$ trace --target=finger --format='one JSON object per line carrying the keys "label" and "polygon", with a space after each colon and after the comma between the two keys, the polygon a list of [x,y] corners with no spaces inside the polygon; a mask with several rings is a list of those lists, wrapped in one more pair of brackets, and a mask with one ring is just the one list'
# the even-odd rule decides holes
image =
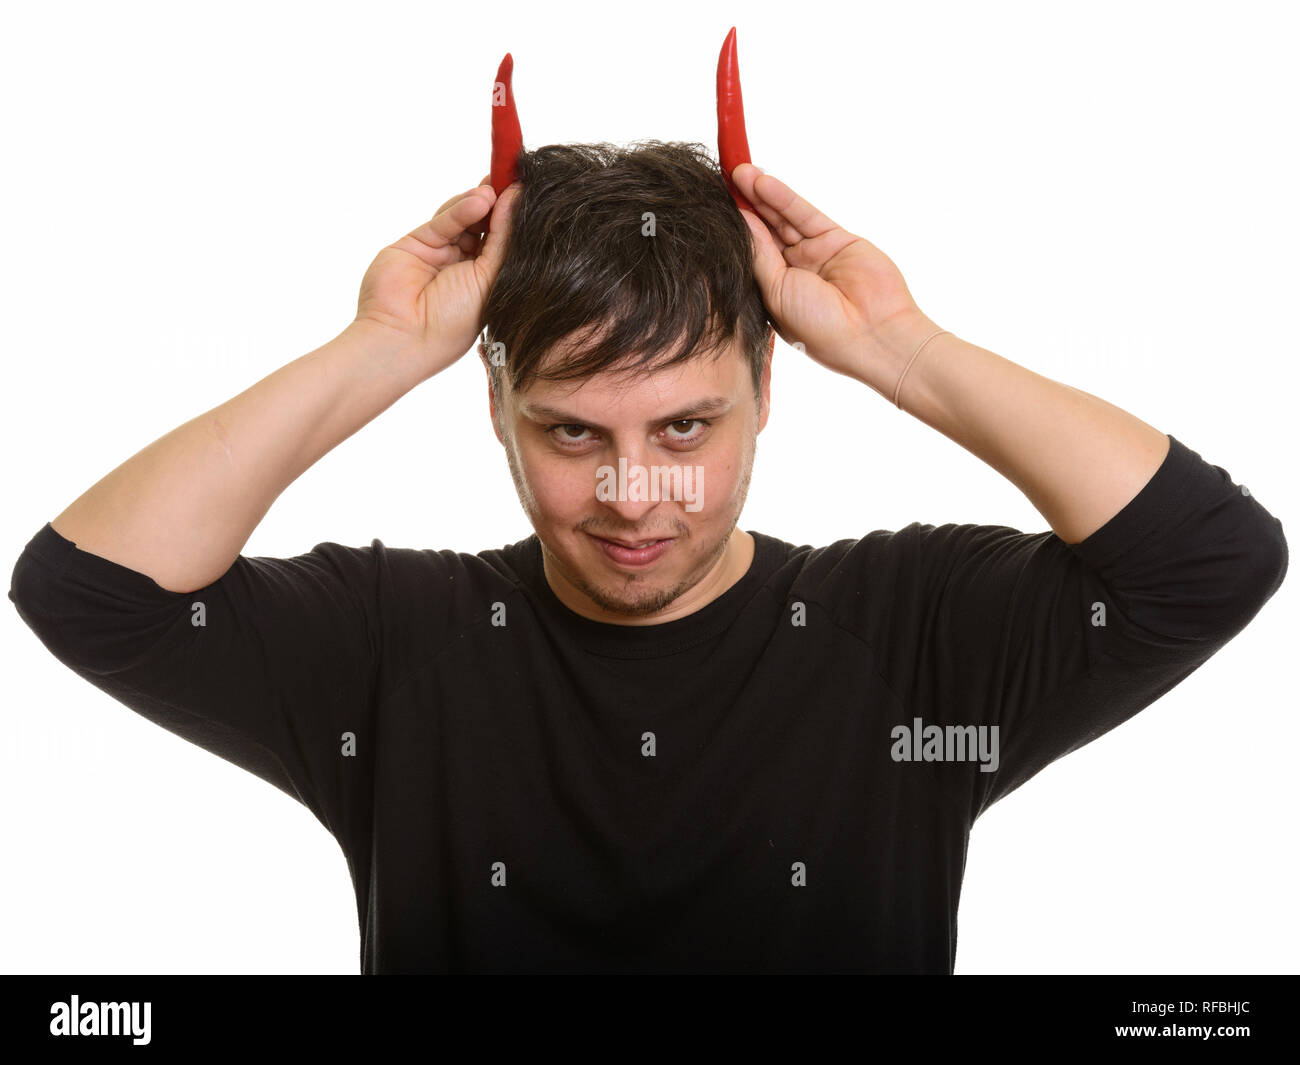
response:
{"label": "finger", "polygon": [[458,201],[476,192],[481,192],[486,182],[472,188],[467,189],[454,195],[447,200],[434,211],[433,218],[445,211]]}
{"label": "finger", "polygon": [[743,196],[748,199],[754,211],[767,222],[772,231],[786,244],[795,244],[802,238],[777,209],[765,201],[757,191],[755,185],[757,178],[764,173],[753,164],[745,163],[738,166],[733,174],[733,181]]}
{"label": "finger", "polygon": [[[733,180],[743,196],[747,198],[752,206],[748,209],[742,208],[741,213],[747,224],[752,226],[750,219],[746,216],[752,211],[767,224],[761,226],[768,238],[764,245],[770,243],[788,257],[789,245],[795,244],[801,239],[775,209],[765,203],[754,193],[754,181],[761,171],[750,163],[737,166]],[[787,265],[796,265],[792,260]],[[783,228],[786,235],[780,234]]]}
{"label": "finger", "polygon": [[472,258],[478,251],[485,236],[480,232],[471,232],[467,231],[458,238],[456,245],[463,257]]}
{"label": "finger", "polygon": [[779,295],[783,278],[789,268],[775,239],[761,219],[747,211],[741,211],[742,217],[750,229],[754,241],[753,254],[753,272],[766,306],[775,313],[779,311]]}
{"label": "finger", "polygon": [[[484,239],[486,235],[487,217],[481,223],[475,226],[466,234],[461,237],[458,243],[461,250],[467,257],[474,257],[481,248]],[[480,182],[480,186],[486,186],[491,187],[491,175],[489,171]]]}
{"label": "finger", "polygon": [[803,239],[815,238],[840,227],[831,219],[777,178],[767,173],[760,173],[754,181],[755,190],[764,204],[775,210],[785,222],[792,226]]}
{"label": "finger", "polygon": [[772,175],[754,169],[748,174],[749,186],[757,199],[750,200],[786,244],[794,244],[803,239],[812,239],[839,228],[838,224],[797,194],[786,184]]}
{"label": "finger", "polygon": [[765,228],[772,240],[783,254],[788,265],[804,267],[809,264],[810,257],[805,253],[809,245],[795,229],[784,219],[782,215],[756,197],[751,198],[755,213],[766,222]]}
{"label": "finger", "polygon": [[790,266],[818,272],[845,247],[858,239],[796,194],[780,180],[760,172],[751,183],[757,189],[763,189],[762,194],[756,191],[753,202],[760,213],[774,230],[775,236],[781,241],[784,260]]}
{"label": "finger", "polygon": [[431,266],[444,266],[461,258],[460,238],[467,233],[481,232],[481,225],[475,230],[475,225],[487,216],[493,205],[494,195],[490,187],[478,186],[449,199],[431,219],[396,242],[394,246],[415,255]]}
{"label": "finger", "polygon": [[511,223],[512,213],[522,188],[521,184],[515,182],[502,191],[492,210],[489,222],[489,228],[476,261],[484,271],[487,278],[494,278],[503,260]]}

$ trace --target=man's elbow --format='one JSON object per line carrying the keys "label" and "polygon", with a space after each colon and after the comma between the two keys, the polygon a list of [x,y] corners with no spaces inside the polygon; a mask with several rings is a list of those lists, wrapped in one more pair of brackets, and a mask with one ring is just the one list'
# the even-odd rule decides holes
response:
{"label": "man's elbow", "polygon": [[1236,608],[1229,620],[1227,636],[1236,635],[1256,616],[1281,585],[1289,566],[1289,550],[1281,521],[1262,508],[1257,508],[1254,521],[1248,531],[1249,549],[1245,554],[1246,565],[1242,566],[1239,578],[1233,590],[1233,601]]}

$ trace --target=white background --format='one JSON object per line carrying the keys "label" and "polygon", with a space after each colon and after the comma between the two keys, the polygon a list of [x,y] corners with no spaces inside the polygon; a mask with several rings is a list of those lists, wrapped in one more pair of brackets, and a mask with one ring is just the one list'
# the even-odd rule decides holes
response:
{"label": "white background", "polygon": [[[7,490],[0,544],[10,567],[29,538],[94,481],[156,438],[336,335],[352,319],[359,280],[374,255],[488,170],[490,88],[501,55],[511,50],[525,144],[679,138],[715,146],[714,65],[728,27],[736,25],[753,160],[895,259],[925,313],[960,336],[1131,411],[1226,469],[1295,534],[1294,405],[1297,271],[1296,20],[1284,3],[691,3],[650,5],[467,3],[10,5],[0,39],[4,131],[2,276]],[[1293,674],[1294,575],[1244,632],[1182,684],[1128,723],[1050,767],[981,818],[973,830],[960,914],[957,973],[1230,973],[1294,971],[1298,951],[1295,764],[1300,738]],[[60,665],[9,608],[0,623],[5,664],[0,774],[2,969],[34,973],[356,973],[359,943],[354,895],[341,850],[310,812],[266,783],[140,718]],[[925,520],[1049,527],[1012,484],[939,433],[777,342],[771,421],[762,437],[743,527],[814,545]],[[473,355],[408,395],[292,484],[248,542],[245,555],[291,556],[326,540],[481,551],[529,534],[487,414],[483,371]]]}

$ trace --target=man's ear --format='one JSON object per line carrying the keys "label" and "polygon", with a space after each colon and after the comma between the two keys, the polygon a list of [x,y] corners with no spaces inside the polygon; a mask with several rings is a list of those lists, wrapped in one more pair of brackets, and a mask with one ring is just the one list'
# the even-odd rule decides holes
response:
{"label": "man's ear", "polygon": [[770,410],[770,389],[771,367],[773,357],[776,334],[774,330],[770,332],[769,350],[766,357],[760,383],[760,404],[758,430],[760,433],[767,423]]}
{"label": "man's ear", "polygon": [[491,369],[485,362],[484,367],[487,374],[487,383],[489,406],[489,413],[495,435],[500,443],[504,446],[504,441],[497,409],[496,398],[492,385]]}

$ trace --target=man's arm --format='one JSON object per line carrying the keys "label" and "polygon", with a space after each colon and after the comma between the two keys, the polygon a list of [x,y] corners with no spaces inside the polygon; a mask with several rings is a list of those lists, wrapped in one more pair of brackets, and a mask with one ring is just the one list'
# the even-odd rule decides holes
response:
{"label": "man's arm", "polygon": [[1282,583],[1290,559],[1281,524],[1217,466],[1123,410],[946,333],[920,311],[897,267],[881,250],[837,225],[782,182],[744,163],[731,176],[756,210],[741,211],[754,239],[754,272],[769,311],[787,341],[799,342],[812,359],[877,391],[900,405],[998,470],[1022,490],[1056,533],[1030,535],[1002,526],[915,524],[896,534],[867,537],[858,556],[861,578],[846,583],[872,592],[844,599],[841,622],[871,645],[873,667],[889,678],[903,711],[949,726],[998,728],[1003,757],[998,770],[959,776],[971,819],[1045,765],[1113,728],[1180,682],[1244,627]]}
{"label": "man's arm", "polygon": [[[1078,544],[1104,525],[1138,494],[1164,460],[1171,446],[1167,435],[1131,414],[1095,396],[1043,376],[948,332],[928,342],[903,379],[899,406],[989,464],[1019,487],[1064,543]],[[861,380],[890,398],[910,359],[924,341],[941,328],[918,310],[885,323],[871,357],[863,363]]]}
{"label": "man's arm", "polygon": [[228,570],[273,502],[305,470],[421,381],[414,363],[402,358],[397,339],[374,325],[355,321],[333,340],[288,364],[221,405],[171,430],[98,481],[51,522],[53,529],[82,549],[148,576],[166,590],[185,593],[207,586]]}
{"label": "man's arm", "polygon": [[832,370],[866,384],[892,401],[907,366],[899,397],[900,406],[982,459],[1020,488],[1064,543],[1077,544],[1114,517],[1146,485],[1171,449],[1166,434],[1101,399],[1042,376],[949,333],[931,337],[941,329],[920,310],[898,268],[885,253],[865,239],[848,232],[776,178],[746,162],[731,175],[756,210],[741,212],[754,238],[754,271],[768,308],[786,341],[799,343],[810,357]]}
{"label": "man's arm", "polygon": [[[456,573],[449,553],[347,547],[327,542],[293,558],[246,557],[239,553],[249,534],[280,492],[311,464],[417,384],[465,354],[479,328],[480,296],[496,270],[508,215],[487,187],[448,200],[432,220],[380,252],[363,279],[356,321],[331,342],[282,368],[221,406],[179,427],[114,470],[32,538],[14,565],[9,596],[22,619],[59,660],[92,684],[155,723],[262,778],[303,802],[351,853],[364,854],[376,737],[374,715],[384,687],[409,670],[413,602],[419,601],[421,635],[435,641],[453,616]],[[487,240],[466,232],[495,203]]]}
{"label": "man's arm", "polygon": [[[271,505],[300,474],[418,384],[455,362],[471,347],[487,292],[503,257],[512,189],[497,199],[490,186],[481,185],[449,199],[431,219],[378,254],[362,281],[356,319],[332,341],[284,366],[230,400],[172,430],[99,480],[51,522],[54,531],[81,549],[148,576],[166,591],[189,592],[209,585],[228,570]],[[484,239],[473,237],[490,210],[493,222]]]}

